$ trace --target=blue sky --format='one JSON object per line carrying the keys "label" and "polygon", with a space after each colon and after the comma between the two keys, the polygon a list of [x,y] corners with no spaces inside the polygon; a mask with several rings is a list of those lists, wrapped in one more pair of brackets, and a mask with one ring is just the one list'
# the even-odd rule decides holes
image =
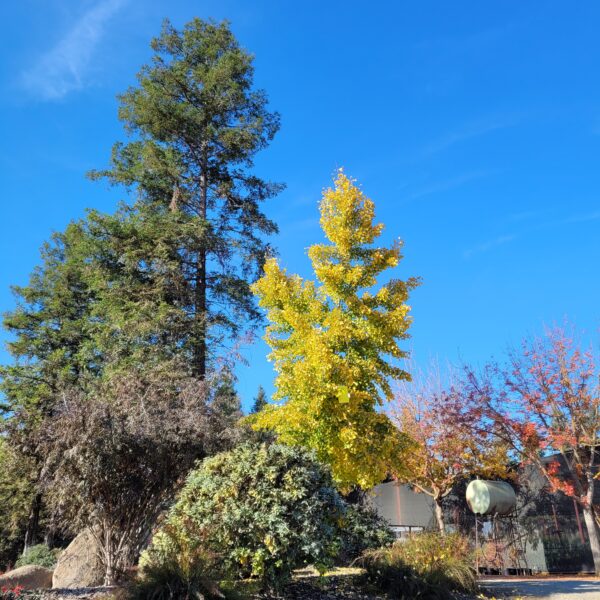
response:
{"label": "blue sky", "polygon": [[[0,256],[0,311],[14,307],[9,285],[24,283],[38,260],[40,244],[90,207],[111,211],[124,194],[84,178],[85,171],[106,165],[112,143],[124,136],[117,118],[115,95],[134,82],[134,74],[150,55],[148,43],[166,16],[178,26],[195,16],[230,19],[240,42],[256,55],[256,84],[268,91],[272,107],[282,114],[282,128],[274,143],[256,160],[258,173],[287,184],[287,190],[265,208],[282,230],[274,242],[287,269],[309,276],[306,247],[321,239],[316,202],[337,167],[343,166],[376,202],[378,218],[386,224],[386,239],[399,236],[405,240],[405,257],[396,276],[421,275],[424,284],[412,296],[414,324],[408,347],[422,366],[430,360],[483,362],[525,336],[567,317],[596,340],[600,319],[600,39],[597,34],[600,6],[597,2],[380,2],[371,7],[360,1],[331,2],[144,0],[23,0],[1,5],[0,14],[5,25],[0,56]],[[239,391],[248,406],[260,382],[271,392],[272,373],[262,341],[244,351],[250,364],[238,368]]]}

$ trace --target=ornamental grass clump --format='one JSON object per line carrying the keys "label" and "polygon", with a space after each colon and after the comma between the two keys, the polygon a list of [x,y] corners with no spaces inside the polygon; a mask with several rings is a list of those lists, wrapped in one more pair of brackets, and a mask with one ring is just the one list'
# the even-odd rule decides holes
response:
{"label": "ornamental grass clump", "polygon": [[467,539],[457,534],[442,536],[437,533],[424,533],[403,541],[398,541],[392,547],[366,551],[358,562],[366,571],[369,581],[392,598],[403,600],[413,599],[444,600],[453,598],[455,592],[474,593],[477,588],[473,554]]}
{"label": "ornamental grass clump", "polygon": [[167,524],[155,535],[151,546],[141,555],[138,576],[126,589],[123,597],[127,600],[219,600],[225,597],[219,586],[219,581],[224,574],[220,564],[219,556],[207,549],[200,539],[191,539],[176,532]]}

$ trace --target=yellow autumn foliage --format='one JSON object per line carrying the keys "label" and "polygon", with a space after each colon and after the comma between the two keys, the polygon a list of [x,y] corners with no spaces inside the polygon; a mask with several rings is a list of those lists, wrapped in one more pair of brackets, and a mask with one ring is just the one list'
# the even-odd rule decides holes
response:
{"label": "yellow autumn foliage", "polygon": [[382,481],[391,470],[396,471],[406,444],[402,435],[379,409],[392,397],[391,380],[409,380],[409,375],[397,363],[408,355],[398,344],[408,337],[407,331],[411,322],[407,301],[409,293],[419,282],[414,277],[405,281],[393,279],[374,292],[378,277],[385,271],[396,267],[402,258],[400,240],[387,248],[374,245],[384,226],[374,223],[374,203],[356,186],[355,182],[340,171],[333,187],[325,191],[320,205],[321,225],[328,242],[311,246],[308,251],[316,277],[314,282],[289,274],[272,258],[265,263],[264,276],[252,287],[269,320],[265,338],[271,348],[270,358],[277,369],[275,403],[250,418],[254,428],[275,430],[281,442],[313,448],[319,459],[330,465],[335,479],[343,488],[358,484],[366,489]]}

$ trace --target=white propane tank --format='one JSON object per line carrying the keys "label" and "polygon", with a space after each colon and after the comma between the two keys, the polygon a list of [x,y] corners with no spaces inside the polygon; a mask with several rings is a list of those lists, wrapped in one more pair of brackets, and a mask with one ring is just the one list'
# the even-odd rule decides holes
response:
{"label": "white propane tank", "polygon": [[466,497],[467,503],[472,512],[478,515],[506,515],[512,512],[516,506],[516,495],[512,486],[508,483],[501,481],[474,480],[469,483],[466,492]]}

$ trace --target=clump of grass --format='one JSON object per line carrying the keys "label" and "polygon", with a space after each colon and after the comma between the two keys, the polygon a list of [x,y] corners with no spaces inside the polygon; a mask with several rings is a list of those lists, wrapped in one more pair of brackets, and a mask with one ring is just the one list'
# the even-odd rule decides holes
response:
{"label": "clump of grass", "polygon": [[366,551],[356,563],[365,569],[370,583],[393,598],[400,599],[420,599],[445,600],[453,597],[454,592],[474,593],[477,589],[477,583],[475,571],[473,567],[473,553],[467,540],[462,536],[455,534],[444,536],[434,533],[424,533],[404,541],[399,541],[390,547]]}
{"label": "clump of grass", "polygon": [[130,584],[126,590],[124,596],[127,600],[196,600],[200,599],[211,600],[223,600],[226,596],[220,589],[217,583],[210,577],[199,572],[189,573],[184,572],[175,562],[174,564],[153,565],[146,568],[143,575]]}

